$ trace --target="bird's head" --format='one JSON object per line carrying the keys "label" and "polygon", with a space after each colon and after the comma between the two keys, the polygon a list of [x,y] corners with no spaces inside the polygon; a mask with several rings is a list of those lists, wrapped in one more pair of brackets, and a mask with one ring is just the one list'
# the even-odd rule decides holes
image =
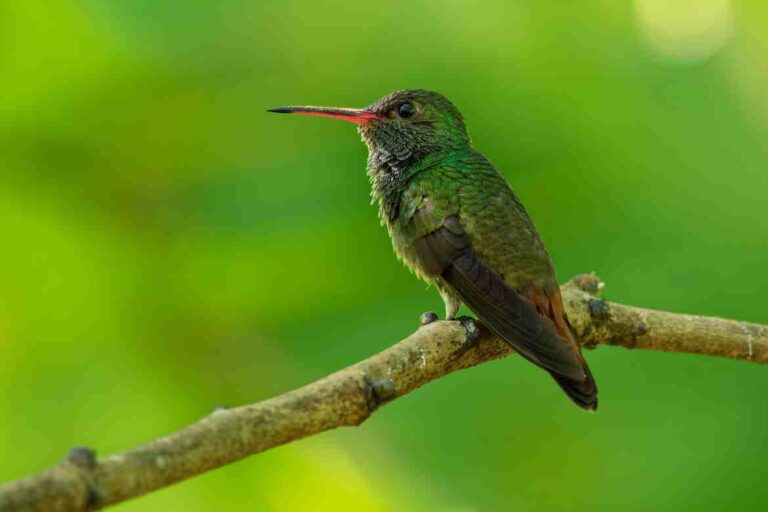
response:
{"label": "bird's head", "polygon": [[312,115],[336,118],[356,123],[363,139],[371,152],[382,152],[395,155],[404,154],[425,156],[430,154],[448,151],[467,146],[469,140],[462,116],[453,104],[441,94],[432,91],[411,89],[397,91],[382,98],[362,109],[330,107],[299,106],[273,108],[269,112]]}

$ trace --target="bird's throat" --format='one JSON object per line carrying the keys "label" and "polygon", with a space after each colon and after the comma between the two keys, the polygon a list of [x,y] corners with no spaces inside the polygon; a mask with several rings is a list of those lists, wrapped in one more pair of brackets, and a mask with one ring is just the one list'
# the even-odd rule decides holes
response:
{"label": "bird's throat", "polygon": [[378,203],[382,220],[393,221],[398,217],[403,193],[407,188],[409,183],[415,176],[436,166],[445,160],[445,155],[433,153],[423,154],[416,152],[404,150],[397,153],[373,149],[369,145],[369,153],[367,169],[372,188],[372,199]]}

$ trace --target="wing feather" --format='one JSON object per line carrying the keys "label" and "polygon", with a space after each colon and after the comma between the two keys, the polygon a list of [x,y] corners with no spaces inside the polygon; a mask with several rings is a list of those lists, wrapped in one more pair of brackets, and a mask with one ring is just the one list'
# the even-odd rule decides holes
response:
{"label": "wing feather", "polygon": [[440,277],[452,287],[491,330],[533,363],[565,379],[583,382],[587,377],[578,348],[560,337],[556,325],[549,318],[540,314],[535,304],[516,289],[506,284],[500,275],[489,268],[475,252],[465,231],[458,218],[452,215],[445,218],[437,229],[414,240],[413,248],[422,270],[429,277]]}

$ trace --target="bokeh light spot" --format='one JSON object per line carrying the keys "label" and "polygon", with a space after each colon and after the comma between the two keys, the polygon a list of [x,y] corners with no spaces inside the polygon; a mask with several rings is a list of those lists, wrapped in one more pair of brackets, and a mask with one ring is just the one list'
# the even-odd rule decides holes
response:
{"label": "bokeh light spot", "polygon": [[726,45],[732,31],[732,8],[730,0],[678,0],[674,2],[668,2],[664,0],[635,0],[635,12],[638,28],[657,56],[667,61],[688,63],[704,61],[714,55]]}

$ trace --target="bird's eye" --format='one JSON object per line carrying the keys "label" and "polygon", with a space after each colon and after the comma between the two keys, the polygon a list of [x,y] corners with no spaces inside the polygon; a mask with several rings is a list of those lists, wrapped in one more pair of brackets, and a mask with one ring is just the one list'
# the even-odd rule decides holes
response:
{"label": "bird's eye", "polygon": [[415,109],[413,104],[409,102],[405,102],[400,104],[397,108],[398,115],[402,118],[409,118],[413,116],[415,112]]}

